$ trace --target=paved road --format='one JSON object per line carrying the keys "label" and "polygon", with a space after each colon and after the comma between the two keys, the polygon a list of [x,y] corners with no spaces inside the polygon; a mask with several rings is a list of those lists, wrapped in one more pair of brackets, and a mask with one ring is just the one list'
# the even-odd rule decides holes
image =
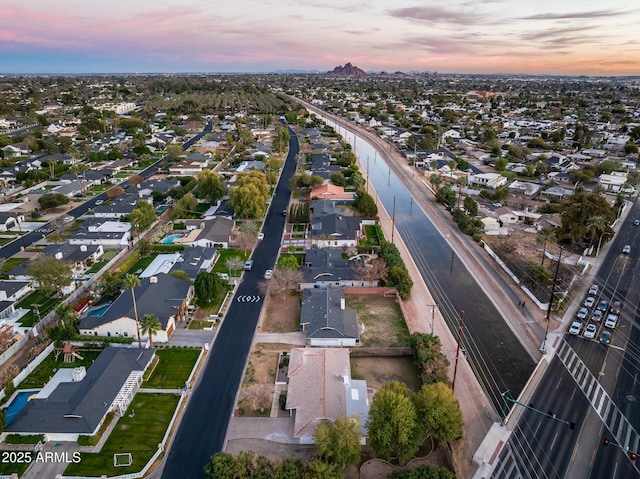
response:
{"label": "paved road", "polygon": [[[635,204],[606,253],[595,280],[600,289],[596,299],[611,302],[617,299],[624,304],[611,346],[602,345],[598,340],[588,340],[580,336],[565,335],[565,340],[577,356],[563,364],[556,358],[545,374],[531,401],[542,405],[541,409],[554,408],[568,419],[576,423],[575,430],[567,430],[564,424],[553,421],[544,421],[544,417],[529,411],[522,415],[507,446],[501,453],[500,464],[492,477],[512,477],[510,472],[516,470],[524,477],[539,477],[562,478],[566,477],[615,478],[640,477],[637,465],[631,461],[622,449],[614,446],[603,448],[602,441],[606,437],[615,443],[614,437],[618,436],[623,447],[635,447],[640,441],[640,437],[632,431],[640,431],[640,411],[636,402],[640,397],[640,384],[638,380],[638,342],[640,338],[638,308],[640,301],[639,263],[640,255],[640,236],[632,222],[638,215],[640,207]],[[632,250],[629,256],[620,253],[624,244],[632,244]],[[597,339],[605,328],[601,320],[598,325]],[[575,304],[568,313],[572,314],[582,304]],[[564,358],[571,357],[562,353],[562,348],[559,353]],[[581,296],[576,303],[583,302]],[[535,428],[530,427],[537,420]]]}
{"label": "paved road", "polygon": [[295,171],[299,147],[296,135],[290,130],[291,137],[287,159],[263,226],[265,238],[258,243],[251,258],[254,262],[252,270],[244,273],[235,295],[217,335],[213,346],[190,398],[183,417],[169,449],[162,477],[166,479],[192,479],[204,477],[203,468],[213,454],[223,449],[225,436],[240,384],[263,303],[262,299],[257,302],[238,301],[239,297],[260,295],[258,287],[266,269],[272,269],[277,257],[284,228],[285,220],[281,213],[288,205],[290,194],[288,184]]}

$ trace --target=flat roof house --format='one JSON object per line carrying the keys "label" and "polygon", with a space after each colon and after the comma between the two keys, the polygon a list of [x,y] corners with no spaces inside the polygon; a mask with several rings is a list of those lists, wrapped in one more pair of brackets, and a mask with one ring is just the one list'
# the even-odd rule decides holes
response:
{"label": "flat roof house", "polygon": [[327,288],[323,289],[303,289],[300,325],[307,336],[307,343],[312,346],[327,347],[342,347],[355,346],[359,341],[359,329],[355,310],[345,306],[344,288]]}

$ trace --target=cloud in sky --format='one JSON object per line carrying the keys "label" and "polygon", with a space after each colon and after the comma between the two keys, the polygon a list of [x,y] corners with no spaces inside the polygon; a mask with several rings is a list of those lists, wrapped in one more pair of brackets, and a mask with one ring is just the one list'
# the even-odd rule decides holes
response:
{"label": "cloud in sky", "polygon": [[427,70],[488,73],[495,72],[605,74],[629,74],[631,66],[640,63],[636,31],[640,28],[640,10],[632,0],[611,0],[605,5],[594,0],[480,0],[452,0],[444,6],[426,6],[419,0],[395,0],[392,7],[387,0],[244,0],[223,3],[200,0],[111,0],[107,2],[91,2],[75,0],[33,0],[29,1],[5,0],[0,7],[0,69],[6,73],[145,71],[268,71],[278,69],[330,70],[339,63],[351,62],[367,70]]}

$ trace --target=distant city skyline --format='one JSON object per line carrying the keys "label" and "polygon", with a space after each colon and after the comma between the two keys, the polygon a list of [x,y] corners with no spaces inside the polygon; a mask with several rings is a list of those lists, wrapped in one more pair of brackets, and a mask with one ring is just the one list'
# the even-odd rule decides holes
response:
{"label": "distant city skyline", "polygon": [[241,0],[226,2],[195,0],[113,0],[109,1],[47,0],[5,0],[0,7],[0,73],[16,74],[51,73],[100,73],[267,72],[280,70],[327,71],[349,62],[367,71],[436,71],[444,73],[490,73],[588,75],[640,75],[640,5],[630,0],[595,1],[507,0],[456,0],[437,6],[425,1],[343,0]]}

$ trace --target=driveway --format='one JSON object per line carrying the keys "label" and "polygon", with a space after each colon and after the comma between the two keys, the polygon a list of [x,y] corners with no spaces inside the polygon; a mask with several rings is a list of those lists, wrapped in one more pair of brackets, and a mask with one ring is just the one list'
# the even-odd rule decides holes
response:
{"label": "driveway", "polygon": [[176,323],[176,329],[169,339],[168,344],[170,346],[202,347],[205,344],[211,344],[216,336],[217,329],[211,330],[207,330],[187,329],[185,323]]}

